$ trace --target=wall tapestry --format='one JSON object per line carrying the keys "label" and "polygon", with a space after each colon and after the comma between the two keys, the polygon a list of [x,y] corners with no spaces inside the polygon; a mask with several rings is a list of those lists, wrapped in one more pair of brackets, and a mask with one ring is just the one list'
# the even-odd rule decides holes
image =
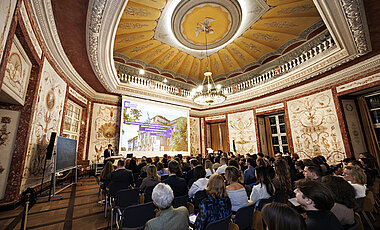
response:
{"label": "wall tapestry", "polygon": [[[116,106],[94,103],[93,108],[93,113],[92,117],[91,130],[89,150],[89,155],[88,159],[93,163],[96,163],[97,159],[103,156],[103,153],[108,144],[112,144],[116,154],[118,151],[118,145],[119,133],[120,129],[119,127],[120,111],[120,107]],[[103,162],[103,159],[100,159],[100,162]]]}
{"label": "wall tapestry", "polygon": [[288,102],[288,109],[290,126],[294,149],[294,153],[299,155],[300,159],[311,158],[319,155],[323,155],[331,165],[338,163],[346,157],[341,132],[331,90],[330,90],[293,100]]}
{"label": "wall tapestry", "polygon": [[201,147],[200,130],[200,123],[199,118],[190,117],[190,154],[196,155],[201,154]]}
{"label": "wall tapestry", "polygon": [[1,0],[0,3],[0,60],[1,62],[4,53],[6,42],[10,28],[11,23],[15,9],[17,1],[13,0]]}
{"label": "wall tapestry", "polygon": [[1,90],[5,93],[10,97],[18,104],[24,105],[30,74],[32,68],[32,64],[25,52],[22,46],[15,36],[12,44],[10,53],[6,67],[3,83]]}
{"label": "wall tapestry", "polygon": [[7,182],[9,170],[10,165],[14,148],[20,113],[19,111],[15,111],[0,109],[0,200],[4,198]]}
{"label": "wall tapestry", "polygon": [[251,153],[249,154],[257,153],[257,144],[255,126],[253,113],[252,109],[248,111],[238,113],[228,114],[228,128],[229,134],[230,150],[233,151],[233,141],[235,141],[236,154],[244,154]]}
{"label": "wall tapestry", "polygon": [[[28,147],[20,193],[27,187],[33,187],[39,184],[41,180],[46,153],[46,148],[50,139],[51,132],[56,132],[59,134],[60,130],[67,85],[55,71],[47,60],[45,58],[43,66],[40,83],[38,87],[38,94],[35,107]],[[44,174],[47,181],[50,177],[49,172]]]}

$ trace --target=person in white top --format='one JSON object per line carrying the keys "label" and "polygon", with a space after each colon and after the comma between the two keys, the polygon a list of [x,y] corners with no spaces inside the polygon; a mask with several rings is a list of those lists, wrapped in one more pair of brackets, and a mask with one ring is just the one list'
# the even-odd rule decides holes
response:
{"label": "person in white top", "polygon": [[223,157],[220,159],[221,166],[217,169],[215,173],[222,175],[225,173],[225,169],[227,168],[227,158]]}
{"label": "person in white top", "polygon": [[194,168],[194,181],[195,181],[192,185],[188,193],[189,197],[190,198],[194,198],[196,192],[200,191],[205,190],[208,184],[208,180],[209,179],[205,178],[206,174],[206,172],[204,168],[200,165],[199,165]]}
{"label": "person in white top", "polygon": [[343,170],[343,178],[347,181],[354,187],[356,194],[355,198],[362,198],[366,196],[366,189],[367,189],[365,184],[367,180],[364,170],[358,167],[352,166],[346,166]]}
{"label": "person in white top", "polygon": [[263,199],[267,199],[275,195],[275,189],[273,184],[270,179],[265,166],[260,166],[255,169],[256,184],[257,185],[253,186],[252,191],[250,196],[250,200],[255,203]]}
{"label": "person in white top", "polygon": [[205,162],[206,178],[209,178],[214,172],[213,165],[211,161],[210,160],[206,160]]}

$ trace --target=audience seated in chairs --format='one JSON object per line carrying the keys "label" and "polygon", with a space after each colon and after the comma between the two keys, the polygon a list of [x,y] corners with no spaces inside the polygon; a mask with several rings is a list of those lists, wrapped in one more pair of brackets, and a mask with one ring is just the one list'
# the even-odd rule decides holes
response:
{"label": "audience seated in chairs", "polygon": [[325,230],[329,229],[334,230],[343,230],[343,228],[339,221],[336,217],[330,210],[334,206],[334,202],[333,195],[329,188],[321,182],[314,180],[307,179],[303,179],[296,182],[296,188],[294,191],[296,195],[296,199],[298,203],[300,203],[301,207],[305,209],[307,217],[305,221],[307,226],[307,230]]}
{"label": "audience seated in chairs", "polygon": [[130,187],[134,184],[132,171],[125,168],[124,165],[124,160],[120,159],[118,162],[116,170],[111,173],[111,181],[108,187],[110,192],[111,196],[114,196],[119,190],[131,188]]}
{"label": "audience seated in chairs", "polygon": [[211,160],[206,160],[205,162],[206,178],[208,178],[214,173],[213,164]]}
{"label": "audience seated in chairs", "polygon": [[202,201],[199,206],[199,212],[194,224],[194,230],[198,230],[205,229],[208,224],[215,221],[219,220],[231,215],[231,203],[226,192],[224,180],[222,176],[218,174],[214,174],[210,177],[208,185],[206,189],[207,194],[207,198]]}
{"label": "audience seated in chairs", "polygon": [[306,179],[307,178],[309,179],[321,181],[322,175],[322,173],[319,165],[310,164],[306,164],[308,165],[305,165],[303,173]]}
{"label": "audience seated in chairs", "polygon": [[346,166],[343,170],[343,176],[346,181],[347,181],[354,187],[356,194],[355,198],[364,198],[366,195],[366,188],[365,184],[367,179],[365,173],[363,169],[353,166]]}
{"label": "audience seated in chairs", "polygon": [[146,223],[145,230],[155,230],[155,229],[159,230],[163,229],[168,230],[172,229],[175,230],[189,230],[188,219],[189,214],[187,208],[182,206],[174,209],[171,205],[174,197],[173,195],[173,191],[170,186],[159,182],[153,190],[152,197],[153,203],[158,207],[160,211],[158,212],[156,217],[150,220]]}
{"label": "audience seated in chairs", "polygon": [[101,185],[101,189],[105,189],[109,184],[111,181],[111,174],[114,169],[113,165],[111,161],[107,161],[107,162],[104,167],[102,171],[101,172],[100,177],[99,179],[102,184]]}
{"label": "audience seated in chairs", "polygon": [[174,194],[174,197],[186,195],[188,194],[187,183],[186,185],[186,180],[178,176],[178,174],[181,174],[179,162],[175,160],[173,160],[169,162],[169,169],[168,167],[169,173],[169,177],[165,180],[161,182],[168,184],[172,189]]}
{"label": "audience seated in chairs", "polygon": [[148,165],[146,169],[147,177],[146,177],[143,179],[141,184],[139,188],[140,188],[141,191],[146,191],[144,190],[148,187],[157,185],[160,181],[160,177],[158,176],[156,166],[152,164],[150,165]]}
{"label": "audience seated in chairs", "polygon": [[189,196],[189,198],[194,198],[195,195],[198,191],[205,190],[205,187],[206,189],[208,183],[208,179],[206,177],[205,179],[206,173],[206,172],[204,168],[200,165],[197,165],[194,169],[194,182],[191,187],[188,194]]}
{"label": "audience seated in chairs", "polygon": [[232,211],[235,212],[242,207],[244,207],[248,205],[248,198],[244,186],[239,183],[238,181],[241,174],[240,170],[234,166],[228,166],[225,171],[225,176],[228,184],[229,184],[226,188],[227,194],[230,199],[232,207]]}
{"label": "audience seated in chairs", "polygon": [[[255,203],[256,203],[256,206],[260,206],[259,205],[263,206],[264,205],[262,201],[261,200],[271,199],[274,195],[275,193],[275,189],[273,184],[268,174],[268,169],[264,166],[257,166],[255,170],[256,184],[252,189],[251,195],[250,196],[250,200]],[[273,200],[268,200],[269,203]]]}
{"label": "audience seated in chairs", "polygon": [[275,189],[275,201],[278,202],[286,203],[290,196],[293,194],[292,189],[292,185],[290,172],[289,168],[288,163],[284,158],[277,158],[274,163],[275,177],[273,180],[273,182]]}
{"label": "audience seated in chairs", "polygon": [[329,175],[322,178],[322,182],[333,192],[335,204],[331,210],[338,219],[342,226],[352,226],[355,222],[355,217],[353,209],[357,207],[357,204],[355,198],[355,191],[353,187],[346,181],[341,177]]}
{"label": "audience seated in chairs", "polygon": [[158,162],[157,165],[157,172],[160,177],[168,175],[168,169],[163,166],[165,165],[161,162]]}
{"label": "audience seated in chairs", "polygon": [[[267,227],[267,230],[307,230],[306,225],[304,220],[300,214],[297,211],[285,204],[273,202],[274,203],[266,204],[262,209],[261,213],[263,220]],[[324,228],[320,230],[325,230]]]}

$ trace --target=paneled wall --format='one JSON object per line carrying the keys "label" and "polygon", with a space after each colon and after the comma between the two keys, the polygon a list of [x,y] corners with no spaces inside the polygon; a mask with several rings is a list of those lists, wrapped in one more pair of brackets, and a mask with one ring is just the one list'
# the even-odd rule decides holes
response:
{"label": "paneled wall", "polygon": [[323,155],[329,163],[338,163],[346,157],[344,145],[336,111],[336,107],[331,90],[327,90],[319,93],[289,101],[287,104],[289,116],[289,120],[294,149],[294,153],[298,154],[301,159],[308,158],[312,158],[319,155]]}
{"label": "paneled wall", "polygon": [[[21,191],[28,187],[32,187],[40,183],[42,174],[47,146],[50,138],[51,132],[57,132],[59,135],[61,125],[63,110],[65,100],[67,84],[61,78],[52,67],[48,60],[45,59],[43,65],[40,83],[38,87],[38,93],[33,118],[31,122],[32,126],[30,133],[30,137],[26,157],[21,187]],[[46,180],[50,178],[49,174],[45,172]],[[47,167],[47,172],[49,171],[49,167]]]}
{"label": "paneled wall", "polygon": [[200,154],[201,154],[201,135],[200,122],[200,118],[190,117],[190,153],[195,155]]}
{"label": "paneled wall", "polygon": [[120,128],[119,129],[120,117],[120,107],[118,106],[96,103],[94,103],[92,117],[90,135],[90,140],[88,154],[88,158],[91,162],[95,163],[97,159],[103,155],[103,151],[107,148],[108,144],[112,144],[116,153],[118,150],[118,143]]}
{"label": "paneled wall", "polygon": [[253,110],[243,111],[245,112],[234,113],[228,114],[228,130],[230,146],[230,150],[233,151],[233,141],[235,142],[236,154],[257,153],[258,149],[257,148],[257,142],[255,124]]}

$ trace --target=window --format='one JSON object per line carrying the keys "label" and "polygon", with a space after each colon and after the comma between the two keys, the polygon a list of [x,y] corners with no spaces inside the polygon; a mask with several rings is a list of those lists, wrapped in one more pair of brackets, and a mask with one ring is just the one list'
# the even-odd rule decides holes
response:
{"label": "window", "polygon": [[82,107],[81,107],[75,103],[69,100],[66,107],[66,111],[64,121],[63,133],[62,136],[67,138],[79,140],[80,126],[81,121]]}
{"label": "window", "polygon": [[271,133],[272,139],[272,143],[274,154],[278,153],[279,152],[285,153],[289,151],[288,146],[288,144],[286,136],[285,123],[284,114],[279,114],[275,115],[269,116],[269,120]]}
{"label": "window", "polygon": [[375,95],[369,96],[366,99],[369,111],[370,111],[371,118],[375,132],[376,135],[379,143],[380,145],[380,93],[376,91]]}

